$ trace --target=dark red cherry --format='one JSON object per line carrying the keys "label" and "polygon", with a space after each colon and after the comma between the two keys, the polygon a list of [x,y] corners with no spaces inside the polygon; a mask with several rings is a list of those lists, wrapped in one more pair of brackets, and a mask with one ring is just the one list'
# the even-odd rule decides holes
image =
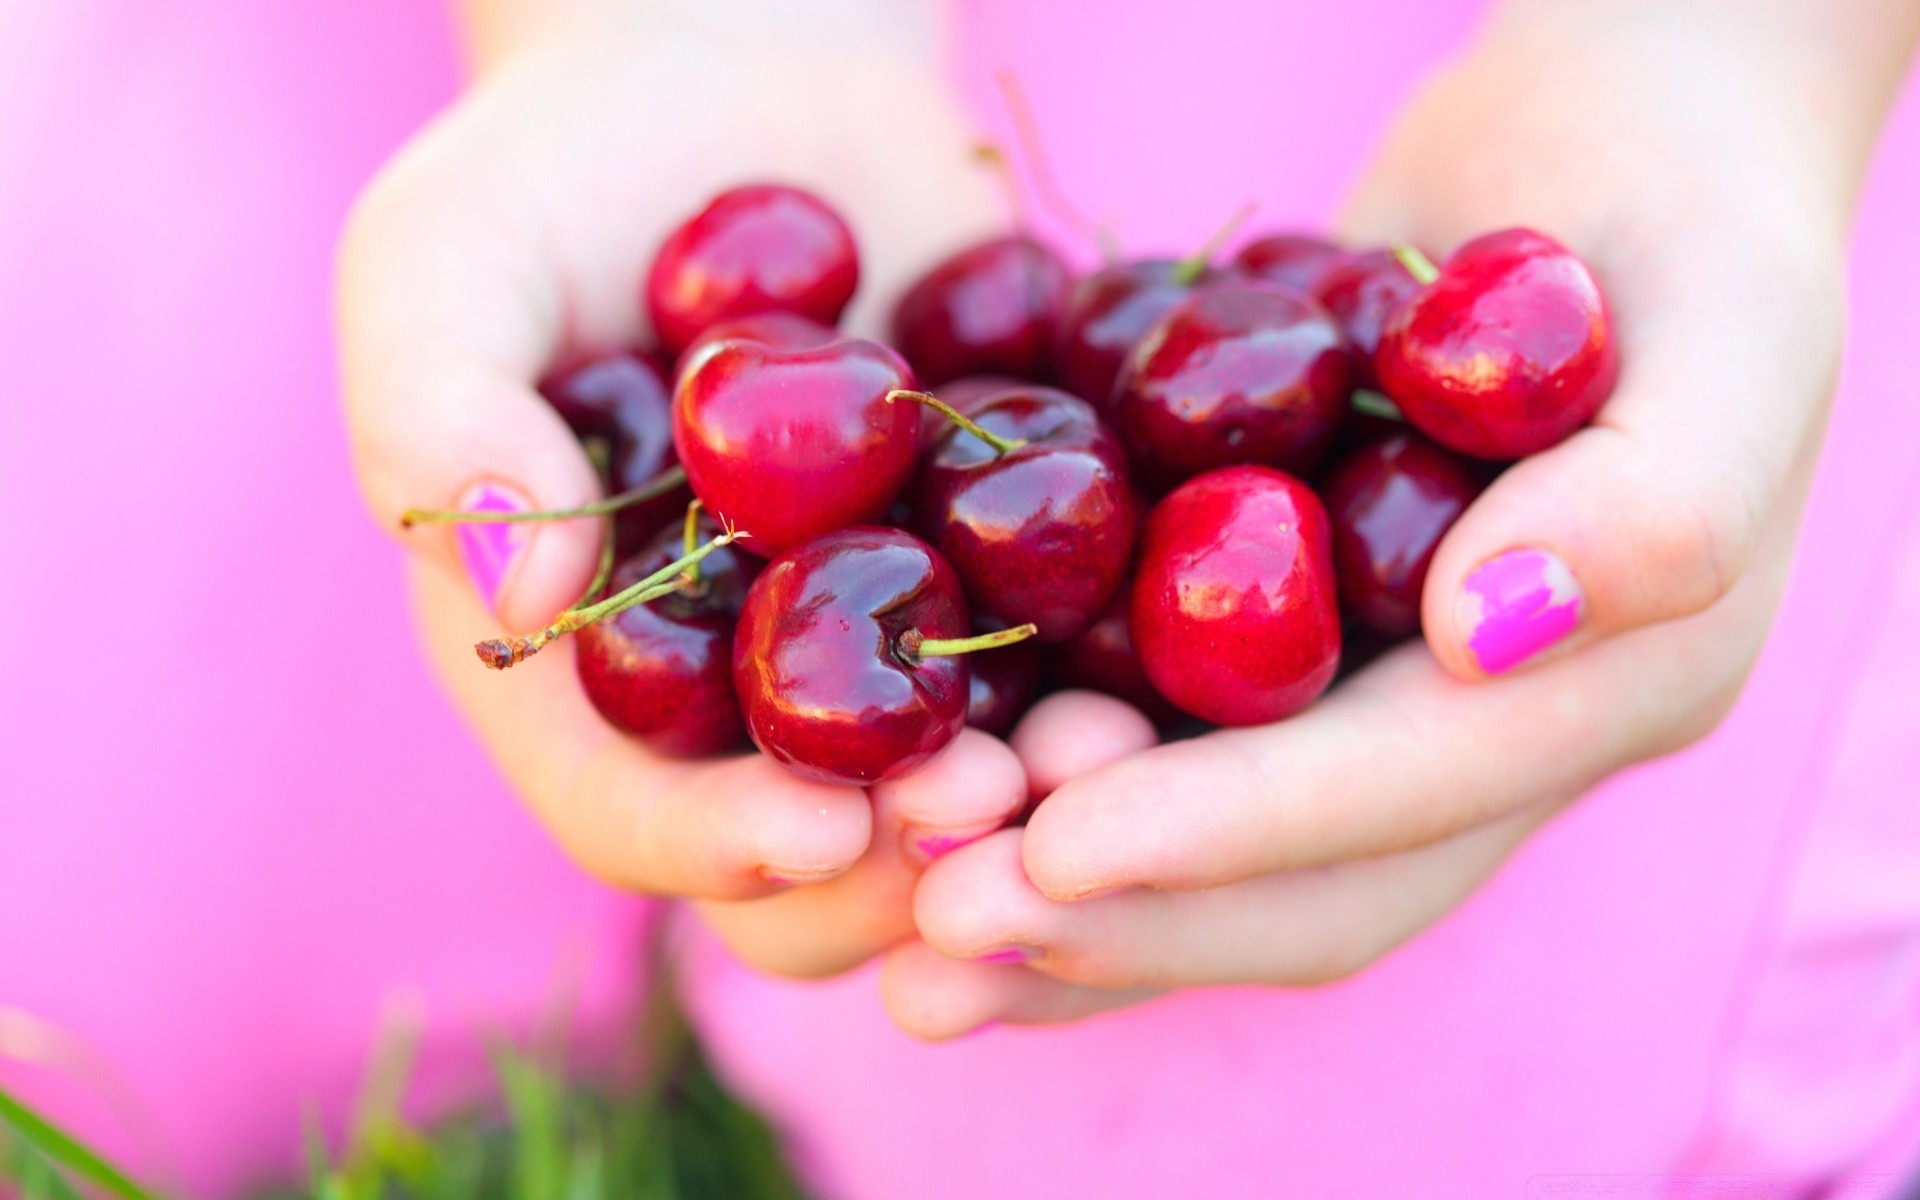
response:
{"label": "dark red cherry", "polygon": [[666,349],[677,353],[708,327],[724,320],[769,311],[790,312],[830,326],[835,324],[857,288],[859,273],[857,249],[846,225],[832,208],[808,192],[780,185],[750,185],[723,192],[671,233],[654,258],[645,286],[646,306],[656,335]]}
{"label": "dark red cherry", "polygon": [[1125,584],[1099,620],[1075,638],[1051,648],[1050,663],[1053,676],[1060,686],[1093,690],[1119,698],[1142,712],[1155,724],[1163,727],[1180,719],[1181,715],[1154,687],[1141,666],[1130,633],[1131,586]]}
{"label": "dark red cherry", "polygon": [[1339,324],[1355,351],[1355,380],[1359,387],[1376,387],[1373,359],[1385,321],[1395,308],[1419,289],[1419,284],[1390,250],[1374,250],[1350,257],[1323,276],[1313,293]]}
{"label": "dark red cherry", "polygon": [[[543,380],[539,389],[577,437],[602,439],[609,453],[606,487],[610,495],[641,486],[677,462],[672,441],[670,396],[655,367],[648,360],[632,352],[620,351],[596,358]],[[692,495],[683,487],[621,510],[616,518],[617,552],[624,558],[640,551],[660,528],[683,512]]]}
{"label": "dark red cherry", "polygon": [[914,386],[912,372],[893,351],[870,341],[843,339],[805,349],[784,349],[745,338],[710,344],[698,359],[685,364],[674,396],[673,427],[675,446],[695,493],[711,512],[743,530],[753,551],[767,556],[832,530],[881,518],[903,490],[918,450],[919,415],[913,406],[887,403],[888,392]]}
{"label": "dark red cherry", "polygon": [[1419,632],[1422,588],[1439,541],[1481,489],[1475,468],[1415,433],[1401,432],[1354,450],[1333,468],[1321,490],[1331,528],[1333,555],[1342,607],[1352,621],[1390,639]]}
{"label": "dark red cherry", "polygon": [[1607,303],[1587,264],[1554,239],[1527,229],[1511,229],[1479,237],[1460,247],[1438,271],[1411,255],[1425,286],[1394,311],[1384,329],[1374,365],[1382,388],[1416,427],[1449,449],[1487,459],[1512,460],[1552,447],[1588,422],[1611,393],[1618,373],[1617,351]]}
{"label": "dark red cherry", "polygon": [[1104,411],[1110,407],[1115,382],[1128,351],[1163,315],[1190,295],[1196,285],[1219,278],[1218,273],[1191,260],[1144,260],[1108,265],[1080,279],[1071,290],[1061,316],[1055,343],[1055,370],[1063,387]]}
{"label": "dark red cherry", "polygon": [[[1031,382],[1009,376],[988,374],[965,376],[926,390],[963,415],[968,415],[1003,392],[1031,387]],[[921,418],[922,444],[927,444],[939,439],[953,426],[951,420],[934,408],[923,408]]]}
{"label": "dark red cherry", "polygon": [[1307,706],[1327,688],[1338,667],[1341,633],[1327,519],[1321,504],[1304,482],[1266,467],[1240,465],[1194,478],[1162,500],[1150,517],[1130,603],[1131,634],[1143,668],[1157,690],[1185,712],[1219,725],[1250,725],[1281,719]]}
{"label": "dark red cherry", "polygon": [[1048,247],[1026,236],[1006,236],[974,245],[937,264],[902,295],[892,314],[891,339],[925,386],[938,385],[966,375],[994,373],[1041,381],[1051,376],[1052,342],[1072,276],[1063,260]]}
{"label": "dark red cherry", "polygon": [[687,366],[700,358],[709,346],[725,341],[746,339],[780,350],[807,350],[838,340],[841,335],[834,329],[807,318],[784,312],[769,312],[723,321],[709,327],[691,342],[680,355],[672,377],[676,382]]}
{"label": "dark red cherry", "polygon": [[749,733],[763,752],[805,778],[836,784],[865,785],[907,773],[943,749],[964,725],[969,699],[968,664],[952,653],[952,643],[966,641],[969,623],[959,580],[935,550],[910,534],[889,528],[858,527],[837,531],[793,548],[767,566],[747,596],[736,634],[733,663],[736,689]]}
{"label": "dark red cherry", "polygon": [[998,736],[1008,733],[1032,704],[1040,684],[1040,653],[1037,643],[1026,641],[967,655],[969,670],[969,697],[966,718],[967,725]]}
{"label": "dark red cherry", "polygon": [[1089,404],[1057,389],[1033,385],[992,395],[923,454],[913,494],[914,527],[946,557],[961,578],[973,613],[1008,625],[1032,622],[1043,641],[1061,641],[1078,634],[1098,618],[1122,583],[1132,558],[1137,512],[1123,449]]}
{"label": "dark red cherry", "polygon": [[1264,237],[1246,244],[1233,259],[1232,269],[1248,278],[1280,284],[1311,295],[1331,271],[1345,263],[1351,255],[1344,248],[1325,239],[1309,235],[1283,233]]}
{"label": "dark red cherry", "polygon": [[1311,298],[1291,290],[1264,284],[1222,283],[1204,288],[1166,314],[1130,352],[1116,386],[1114,421],[1145,486],[1161,491],[1200,473],[1228,465],[1265,464],[1302,474],[1311,472],[1323,456],[1344,414],[1350,384],[1350,351],[1332,318]]}
{"label": "dark red cherry", "polygon": [[[662,754],[691,757],[720,753],[741,743],[744,730],[733,693],[732,646],[735,621],[758,562],[730,547],[715,551],[698,565],[698,581],[682,590],[624,610],[576,632],[576,669],[587,696],[606,719]],[[615,569],[608,594],[619,592],[674,562],[683,553],[683,530],[677,525],[662,530],[650,545]],[[710,520],[703,520],[703,537],[713,537],[722,531]]]}

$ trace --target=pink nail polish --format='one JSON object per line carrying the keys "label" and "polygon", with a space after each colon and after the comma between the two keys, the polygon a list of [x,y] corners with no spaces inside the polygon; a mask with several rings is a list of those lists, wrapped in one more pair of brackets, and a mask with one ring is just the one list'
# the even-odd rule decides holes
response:
{"label": "pink nail polish", "polygon": [[[503,523],[474,523],[455,526],[458,551],[471,580],[484,601],[493,607],[519,553],[531,536],[531,528],[525,524]],[[486,482],[471,488],[456,505],[459,509],[481,512],[525,512],[533,506],[516,492],[498,483]]]}
{"label": "pink nail polish", "polygon": [[1002,964],[1028,962],[1039,957],[1040,952],[1036,947],[1014,944],[986,954],[974,957],[973,962],[987,964]]}
{"label": "pink nail polish", "polygon": [[1507,551],[1484,562],[1467,578],[1456,604],[1456,622],[1481,669],[1490,675],[1505,672],[1561,641],[1577,627],[1583,614],[1583,599],[1576,579],[1561,558],[1544,551],[1524,548]]}
{"label": "pink nail polish", "polygon": [[999,827],[992,826],[973,832],[947,832],[941,833],[909,832],[910,859],[925,865],[953,851],[978,840]]}

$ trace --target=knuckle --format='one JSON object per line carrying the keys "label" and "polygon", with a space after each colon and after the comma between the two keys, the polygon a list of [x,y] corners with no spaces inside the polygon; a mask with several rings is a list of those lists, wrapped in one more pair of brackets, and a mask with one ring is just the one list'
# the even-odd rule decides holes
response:
{"label": "knuckle", "polygon": [[1726,596],[1741,577],[1758,536],[1760,519],[1751,488],[1731,469],[1703,478],[1696,478],[1684,487],[1671,486],[1661,489],[1644,544],[1654,593],[1666,596],[1667,616],[1683,616],[1704,610]]}

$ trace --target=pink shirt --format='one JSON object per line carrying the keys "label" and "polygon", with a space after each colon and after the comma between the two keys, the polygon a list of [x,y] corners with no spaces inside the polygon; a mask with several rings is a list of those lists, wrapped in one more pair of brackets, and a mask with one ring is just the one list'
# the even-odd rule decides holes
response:
{"label": "pink shirt", "polygon": [[[48,1017],[87,1039],[158,1111],[154,1130],[190,1183],[212,1189],[291,1166],[301,1096],[344,1097],[383,999],[405,989],[429,1008],[442,1087],[458,1087],[474,1025],[525,1021],[568,961],[585,962],[590,1012],[622,1002],[640,907],[581,881],[496,783],[419,666],[401,615],[396,554],[365,522],[345,473],[325,304],[331,243],[347,202],[372,167],[457,86],[438,5],[372,0],[303,5],[26,0],[0,55],[0,313],[8,375],[0,443],[0,1002]],[[948,1047],[919,1046],[885,1023],[869,972],[806,987],[762,980],[704,947],[694,976],[698,1012],[724,1066],[787,1127],[824,1195],[855,1198],[1015,1196],[1556,1196],[1610,1174],[1777,1173],[1792,1194],[1862,1195],[1920,1157],[1920,397],[1911,296],[1920,265],[1920,106],[1910,94],[1891,124],[1857,229],[1847,368],[1791,591],[1748,695],[1720,732],[1694,750],[1614,780],[1544,831],[1460,911],[1359,979],[1316,991],[1195,992],[1067,1029],[993,1031]],[[987,73],[1014,66],[1041,112],[1063,182],[1144,250],[1185,246],[1250,196],[1269,225],[1322,222],[1412,80],[1464,38],[1478,6],[1467,3],[1049,5],[983,0],[963,7],[956,66],[977,112],[997,127]],[[3,1079],[151,1166],[81,1087],[56,1075],[0,1062]],[[256,615],[221,607],[297,577],[308,582]]]}

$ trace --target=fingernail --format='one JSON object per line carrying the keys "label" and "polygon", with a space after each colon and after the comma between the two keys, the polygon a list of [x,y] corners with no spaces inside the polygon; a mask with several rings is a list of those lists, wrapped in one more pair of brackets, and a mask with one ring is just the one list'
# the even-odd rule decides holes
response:
{"label": "fingernail", "polygon": [[[457,546],[462,562],[479,594],[490,608],[495,606],[500,592],[514,565],[517,556],[531,536],[530,525],[515,523],[471,523],[455,525]],[[463,510],[481,512],[514,512],[531,510],[532,504],[517,492],[496,482],[485,482],[470,488],[455,506]]]}
{"label": "fingernail", "polygon": [[1000,828],[997,823],[974,830],[927,831],[909,827],[905,833],[905,845],[908,859],[920,866],[924,866],[950,852],[975,841]]}
{"label": "fingernail", "polygon": [[763,879],[770,883],[780,886],[800,886],[822,882],[843,873],[844,868],[833,868],[810,870],[783,870],[777,871],[771,868],[762,867],[758,872]]}
{"label": "fingernail", "polygon": [[1560,642],[1579,625],[1584,603],[1576,578],[1562,560],[1549,552],[1526,548],[1507,551],[1481,564],[1466,580],[1456,606],[1456,622],[1482,671],[1492,675],[1504,672]]}
{"label": "fingernail", "polygon": [[1012,944],[1000,949],[975,957],[971,961],[986,964],[999,964],[1018,963],[1032,961],[1040,957],[1041,952],[1038,948],[1021,944]]}

